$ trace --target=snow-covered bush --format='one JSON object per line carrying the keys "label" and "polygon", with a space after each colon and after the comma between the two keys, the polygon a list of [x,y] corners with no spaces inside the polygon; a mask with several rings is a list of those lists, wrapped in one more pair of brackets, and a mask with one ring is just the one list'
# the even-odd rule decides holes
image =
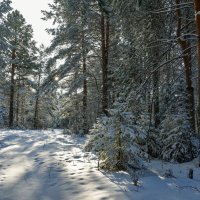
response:
{"label": "snow-covered bush", "polygon": [[168,116],[162,123],[161,125],[160,142],[162,144],[162,148],[160,157],[164,160],[172,162],[178,162],[180,163],[189,161],[196,157],[197,151],[196,138],[194,134],[191,130],[188,124],[188,121],[183,118],[180,117],[182,116]]}
{"label": "snow-covered bush", "polygon": [[100,163],[100,167],[105,169],[114,170],[121,170],[138,169],[142,167],[142,161],[140,157],[142,155],[142,151],[140,147],[137,142],[145,139],[145,135],[140,128],[133,124],[133,117],[132,113],[126,112],[120,112],[114,109],[110,111],[110,117],[103,116],[97,120],[97,122],[90,131],[91,137],[85,147],[85,151],[94,151],[99,157]]}
{"label": "snow-covered bush", "polygon": [[154,158],[158,158],[160,154],[161,150],[161,145],[158,139],[160,132],[159,134],[159,130],[152,127],[151,126],[147,132],[146,143],[146,150],[147,154]]}
{"label": "snow-covered bush", "polygon": [[197,139],[194,132],[191,127],[190,117],[189,110],[190,107],[188,103],[187,93],[185,84],[185,80],[181,79],[175,83],[170,92],[170,98],[168,98],[168,106],[167,106],[164,118],[161,123],[160,128],[160,132],[158,140],[162,147],[160,157],[164,160],[172,162],[176,162],[180,163],[189,161],[193,159],[193,158],[197,156],[197,144]]}

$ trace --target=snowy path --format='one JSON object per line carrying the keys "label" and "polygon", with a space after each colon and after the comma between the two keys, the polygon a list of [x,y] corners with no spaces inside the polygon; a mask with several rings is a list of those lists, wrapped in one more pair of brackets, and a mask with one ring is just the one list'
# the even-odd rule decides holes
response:
{"label": "snowy path", "polygon": [[[126,172],[107,173],[97,170],[97,160],[91,153],[83,152],[82,147],[84,143],[84,139],[79,137],[64,136],[60,130],[52,131],[18,131],[0,130],[0,200],[91,200],[200,200],[200,168],[196,167],[193,162],[178,165],[167,163],[164,164],[159,161],[153,161],[147,164],[148,169],[139,175],[140,187],[133,186],[133,182],[130,180],[130,176]],[[173,173],[176,178],[165,178],[161,175],[168,169],[172,169]],[[190,167],[193,167],[195,178],[192,180],[187,178],[187,174]]]}
{"label": "snowy path", "polygon": [[127,195],[124,191],[96,169],[96,161],[91,154],[82,152],[81,149],[82,143],[81,138],[73,138],[69,136],[65,137],[58,131],[54,132],[50,131],[0,131],[0,200],[80,200],[84,200],[88,199],[97,200],[128,199]]}

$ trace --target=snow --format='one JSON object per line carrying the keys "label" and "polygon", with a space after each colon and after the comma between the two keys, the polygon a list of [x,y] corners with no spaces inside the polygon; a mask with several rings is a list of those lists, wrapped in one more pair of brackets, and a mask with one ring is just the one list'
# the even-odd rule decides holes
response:
{"label": "snow", "polygon": [[[105,172],[97,169],[98,162],[96,156],[89,152],[84,152],[83,148],[86,138],[75,136],[63,135],[61,130],[24,131],[20,130],[0,130],[0,200],[85,200],[89,199],[96,200],[124,200],[128,199],[139,200],[195,200],[200,199],[200,170],[197,165],[197,161],[184,164],[176,164],[165,163],[158,161],[153,161],[145,164],[147,168],[136,173],[139,178],[139,186],[134,186],[129,174],[125,172]],[[186,177],[190,168],[194,169],[194,179],[192,180]],[[173,178],[165,178],[164,173],[170,169],[173,173]]]}

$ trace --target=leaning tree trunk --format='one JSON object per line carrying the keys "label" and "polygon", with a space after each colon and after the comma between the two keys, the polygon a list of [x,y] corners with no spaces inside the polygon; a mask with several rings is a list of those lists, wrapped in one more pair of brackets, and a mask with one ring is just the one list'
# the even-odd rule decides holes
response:
{"label": "leaning tree trunk", "polygon": [[[10,93],[10,100],[9,115],[9,128],[12,128],[13,127],[14,119],[14,95],[15,81],[14,76],[15,78],[15,74],[16,64],[15,63],[12,63],[11,70],[11,78]],[[16,49],[13,49],[12,52],[12,61],[15,62],[14,61],[16,57]]]}
{"label": "leaning tree trunk", "polygon": [[198,132],[200,132],[200,1],[198,0],[194,0],[195,17],[196,26],[197,42],[197,53],[198,69]]}
{"label": "leaning tree trunk", "polygon": [[109,31],[110,33],[109,17],[104,14],[102,10],[101,17],[101,42],[102,60],[102,112],[107,115],[108,113],[107,108],[108,110],[108,61],[109,43]]}

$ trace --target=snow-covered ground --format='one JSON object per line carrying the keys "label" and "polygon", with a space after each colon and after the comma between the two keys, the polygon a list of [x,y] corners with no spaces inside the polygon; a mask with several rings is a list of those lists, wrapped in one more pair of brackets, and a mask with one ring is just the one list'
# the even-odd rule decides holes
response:
{"label": "snow-covered ground", "polygon": [[[98,171],[97,166],[97,159],[93,154],[82,151],[85,139],[80,137],[63,135],[61,130],[29,131],[0,130],[0,200],[87,200],[124,200],[128,199],[137,200],[200,200],[200,170],[195,162],[180,165],[174,165],[167,163],[162,163],[158,161],[154,161],[146,164],[149,169],[138,172],[139,180],[139,187],[134,186],[130,176],[124,172],[110,172]],[[174,177],[168,178],[164,177],[163,173],[171,168]],[[192,180],[187,178],[188,170],[192,167],[194,171],[194,179]]]}

